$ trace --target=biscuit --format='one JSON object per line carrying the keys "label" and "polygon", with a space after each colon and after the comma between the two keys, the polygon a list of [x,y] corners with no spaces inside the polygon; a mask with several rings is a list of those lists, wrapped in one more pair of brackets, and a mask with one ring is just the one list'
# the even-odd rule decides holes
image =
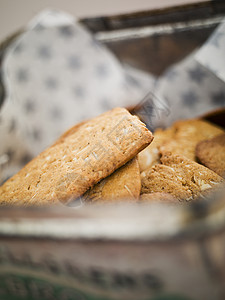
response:
{"label": "biscuit", "polygon": [[108,201],[106,200],[115,201],[119,201],[125,199],[136,200],[139,198],[141,187],[140,171],[137,156],[123,166],[118,169],[112,174],[97,184],[83,195],[83,200],[90,202]]}
{"label": "biscuit", "polygon": [[189,120],[179,121],[173,124],[172,128],[174,129],[174,133],[171,139],[169,139],[163,143],[163,145],[159,148],[163,151],[167,151],[175,154],[179,154],[188,158],[196,162],[195,149],[196,146],[200,141],[214,137],[225,132],[223,129],[217,126],[206,121],[195,119],[197,120]]}
{"label": "biscuit", "polygon": [[154,138],[151,144],[138,154],[138,159],[140,167],[141,172],[150,167],[158,163],[160,158],[159,152],[159,148],[165,141],[169,140],[173,137],[175,129],[172,127],[165,130],[161,129],[157,129],[154,133]]}
{"label": "biscuit", "polygon": [[142,194],[140,197],[140,201],[143,202],[149,202],[149,203],[153,202],[166,203],[170,204],[174,204],[179,202],[179,200],[173,197],[171,194],[163,192],[154,192],[156,193]]}
{"label": "biscuit", "polygon": [[224,182],[223,178],[218,175],[214,172],[203,166],[193,161],[181,156],[165,152],[160,159],[162,164],[158,164],[148,169],[141,173],[142,186],[141,193],[147,193],[164,192],[168,193],[172,195],[179,200],[191,200],[195,199],[200,196],[206,194],[208,190],[210,190],[216,187],[218,183]]}
{"label": "biscuit", "polygon": [[116,108],[86,122],[64,137],[61,141],[48,148],[31,161],[22,169],[0,187],[0,198],[1,204],[28,205],[45,205],[59,202],[66,203],[72,201],[83,194],[90,188],[104,178],[108,176],[135,156],[151,142],[153,138],[152,134],[140,120],[136,116],[132,116],[125,108]]}
{"label": "biscuit", "polygon": [[219,175],[225,178],[225,134],[223,134],[207,140],[201,142],[197,144],[196,149],[196,156],[202,164],[212,170]]}

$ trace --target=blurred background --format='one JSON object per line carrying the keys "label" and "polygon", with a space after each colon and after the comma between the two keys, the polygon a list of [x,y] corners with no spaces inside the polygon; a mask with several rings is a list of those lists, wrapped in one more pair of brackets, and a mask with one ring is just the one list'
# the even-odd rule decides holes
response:
{"label": "blurred background", "polygon": [[116,0],[112,1],[98,0],[73,0],[75,1],[67,0],[62,1],[60,0],[38,0],[40,1],[22,0],[18,1],[12,0],[0,0],[0,41],[12,33],[22,27],[43,9],[48,8],[63,10],[79,18],[82,17],[108,15],[153,9],[163,8],[172,6],[198,2],[203,2],[203,0],[162,0],[158,1],[150,0]]}

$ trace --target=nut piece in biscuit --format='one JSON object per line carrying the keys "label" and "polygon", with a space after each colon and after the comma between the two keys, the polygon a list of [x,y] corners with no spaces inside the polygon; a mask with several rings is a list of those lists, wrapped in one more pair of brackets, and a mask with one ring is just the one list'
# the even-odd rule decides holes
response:
{"label": "nut piece in biscuit", "polygon": [[202,164],[212,170],[219,175],[225,178],[225,134],[223,134],[207,140],[201,142],[197,144],[196,149],[196,156]]}

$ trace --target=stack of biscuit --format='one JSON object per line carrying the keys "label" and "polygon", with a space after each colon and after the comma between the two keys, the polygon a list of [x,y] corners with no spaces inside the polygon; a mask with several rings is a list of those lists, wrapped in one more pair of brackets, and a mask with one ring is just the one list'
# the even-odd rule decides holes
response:
{"label": "stack of biscuit", "polygon": [[[44,205],[61,203],[66,204],[81,199],[83,203],[107,203],[124,201],[145,202],[156,201],[170,203],[175,203],[197,199],[200,196],[205,195],[223,182],[224,170],[224,156],[225,134],[224,130],[203,120],[190,120],[176,122],[172,127],[165,130],[159,129],[155,131],[153,141],[153,135],[137,117],[131,115],[125,108],[116,108],[91,120],[76,125],[59,138],[53,145],[40,154],[0,187],[0,204],[15,205]],[[219,150],[220,156],[214,155]]]}
{"label": "stack of biscuit", "polygon": [[40,154],[0,187],[0,203],[8,205],[46,205],[60,203],[67,204],[81,197],[95,200],[106,199],[121,199],[125,198],[136,199],[139,197],[141,188],[139,165],[137,159],[137,154],[147,146],[149,145],[153,138],[152,134],[140,120],[136,116],[132,116],[125,108],[116,108],[91,120],[79,124],[73,127],[62,136],[50,147]]}
{"label": "stack of biscuit", "polygon": [[194,200],[198,198],[204,198],[209,192],[218,187],[218,184],[224,182],[223,177],[225,177],[225,131],[221,128],[213,124],[203,120],[194,119],[175,122],[171,127],[164,130],[158,128],[154,133],[154,141],[138,155],[140,167],[142,184],[141,195],[141,199],[148,201],[152,201],[152,199],[162,198],[166,201],[170,201],[172,195],[174,202]]}

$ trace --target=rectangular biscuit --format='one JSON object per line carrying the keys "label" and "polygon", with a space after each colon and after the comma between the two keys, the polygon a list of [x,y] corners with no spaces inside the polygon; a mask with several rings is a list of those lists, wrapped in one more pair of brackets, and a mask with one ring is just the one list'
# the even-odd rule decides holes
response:
{"label": "rectangular biscuit", "polygon": [[138,161],[137,157],[135,157],[117,170],[109,176],[104,179],[97,184],[91,189],[86,192],[83,196],[83,200],[93,203],[114,202],[128,199],[132,201],[137,201],[140,195],[141,187],[141,183],[140,170]]}
{"label": "rectangular biscuit", "polygon": [[1,204],[28,205],[34,204],[38,205],[55,203],[60,202],[67,203],[75,199],[83,194],[90,188],[104,178],[108,176],[135,156],[151,142],[153,138],[152,134],[140,120],[136,116],[132,116],[125,108],[116,108],[80,125],[74,130],[70,130],[70,133],[65,135],[60,141],[47,149],[40,154],[0,187],[0,198]]}

